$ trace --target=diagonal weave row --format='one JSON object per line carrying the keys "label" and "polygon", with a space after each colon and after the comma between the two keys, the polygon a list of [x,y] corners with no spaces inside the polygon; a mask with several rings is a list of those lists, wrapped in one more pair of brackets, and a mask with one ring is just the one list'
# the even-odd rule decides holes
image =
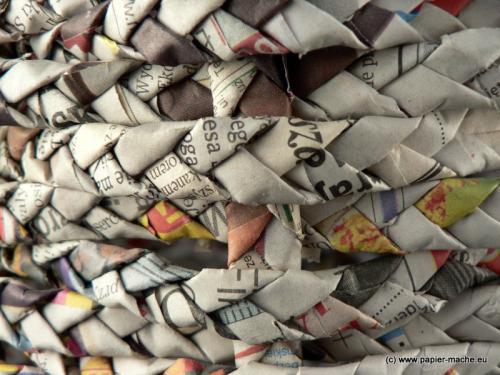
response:
{"label": "diagonal weave row", "polygon": [[362,50],[370,48],[380,49],[428,39],[468,27],[491,26],[497,21],[494,15],[495,3],[462,1],[457,4],[436,0],[421,7],[419,0],[411,0],[403,2],[374,0],[341,1],[329,4],[320,1],[286,0],[261,1],[257,0],[207,0],[200,3],[175,0],[145,0],[138,3],[124,0],[100,1],[78,0],[54,0],[42,1],[21,0],[4,4],[1,9],[5,22],[2,29],[2,42],[22,42],[27,36],[29,45],[41,59],[52,52],[57,59],[72,55],[81,60],[107,59],[114,55],[140,57],[160,65],[176,65],[184,63],[199,63],[211,58],[230,60],[251,54],[271,54],[291,52],[304,54],[312,50],[333,46],[344,46]]}
{"label": "diagonal weave row", "polygon": [[[123,374],[134,373],[148,375],[162,374],[167,375],[224,375],[228,374],[235,375],[271,374],[282,375],[359,375],[363,374],[374,375],[378,374],[382,371],[397,375],[409,375],[419,371],[422,367],[431,365],[441,373],[452,371],[468,374],[480,371],[484,373],[493,373],[499,370],[495,363],[489,363],[482,353],[490,353],[492,358],[497,357],[499,352],[498,344],[487,342],[476,342],[471,344],[466,343],[426,347],[409,351],[405,351],[391,356],[391,362],[386,361],[386,356],[375,355],[366,357],[359,361],[333,366],[315,367],[311,366],[289,367],[284,367],[255,362],[250,362],[237,369],[230,366],[208,364],[192,359],[182,358],[175,360],[157,359],[153,361],[149,360],[95,357],[83,357],[76,365],[59,365],[54,367],[55,371],[78,373],[85,375],[92,374],[96,371],[104,375]],[[25,365],[7,364],[0,364],[0,370],[9,375],[22,374],[45,374],[44,367],[37,367]],[[435,365],[439,358],[446,358],[448,362]],[[475,363],[469,362],[463,358],[474,358]]]}
{"label": "diagonal weave row", "polygon": [[[499,247],[498,233],[500,216],[497,179],[471,178],[431,181],[391,190],[381,177],[373,177],[374,167],[356,169],[362,158],[383,158],[394,149],[394,131],[387,132],[386,144],[364,155],[347,147],[349,137],[356,138],[358,126],[377,123],[377,117],[362,118],[349,127],[347,122],[308,122],[294,118],[206,119],[187,123],[153,124],[130,128],[106,124],[88,124],[57,131],[45,130],[35,139],[27,142],[19,165],[10,159],[11,171],[26,171],[18,180],[2,183],[3,242],[11,244],[24,239],[57,241],[73,239],[134,238],[173,240],[184,236],[229,241],[230,261],[236,260],[253,245],[268,224],[276,227],[274,237],[284,239],[283,251],[296,254],[290,247],[296,248],[300,257],[300,240],[313,243],[326,242],[339,251],[401,252],[428,249],[475,249]],[[211,126],[227,135],[220,139],[218,152],[209,153],[211,142],[206,142],[206,129]],[[238,228],[247,222],[254,237],[238,244]],[[240,142],[230,143],[232,129],[237,126],[243,135]],[[304,128],[311,130],[322,142],[312,141],[312,136],[296,131]],[[394,129],[402,129],[407,119],[396,119]],[[276,242],[269,251],[282,252]],[[275,149],[282,149],[281,158],[275,158]],[[383,173],[390,173],[390,167],[384,162]],[[284,215],[283,210],[293,211],[293,215]],[[198,217],[204,227],[190,217]],[[5,132],[8,140],[12,127]],[[408,171],[416,171],[412,164]],[[193,158],[200,161],[193,165]]]}
{"label": "diagonal weave row", "polygon": [[[275,349],[284,347],[296,352],[287,359],[302,362],[302,354],[286,342],[299,340],[316,348],[314,357],[321,355],[338,361],[355,360],[367,355],[383,354],[433,345],[450,345],[459,340],[500,342],[498,268],[487,253],[468,259],[448,251],[423,251],[402,257],[390,255],[355,265],[320,271],[259,269],[257,264],[247,260],[231,269],[204,269],[199,272],[166,263],[155,253],[139,248],[128,249],[106,244],[74,241],[29,247],[22,245],[2,250],[3,269],[19,277],[3,277],[0,298],[1,339],[16,348],[33,352],[32,359],[59,368],[62,355],[72,357],[99,356],[115,357],[146,356],[164,358],[187,357],[220,364],[235,359],[238,367],[251,361],[266,361]],[[488,281],[496,284],[479,287]],[[54,288],[59,284],[65,285],[64,289]]]}
{"label": "diagonal weave row", "polygon": [[[306,119],[328,119],[357,118],[367,115],[381,115],[394,117],[419,116],[434,113],[435,119],[427,120],[439,123],[445,139],[454,134],[454,128],[462,121],[467,109],[498,109],[498,81],[500,72],[497,61],[500,56],[499,28],[478,28],[444,35],[439,43],[423,42],[361,54],[354,50],[340,50],[312,52],[299,59],[294,54],[280,60],[255,57],[223,62],[216,61],[198,65],[153,65],[141,59],[119,58],[109,61],[86,62],[18,59],[6,60],[3,68],[6,72],[0,79],[0,91],[3,97],[1,123],[9,125],[17,124],[26,127],[65,127],[72,124],[87,122],[105,122],[127,125],[135,125],[169,119],[178,120],[192,120],[213,115],[220,117],[242,113],[246,115],[293,115]],[[447,121],[454,125],[445,131]],[[434,146],[434,152],[439,151],[440,146]],[[196,105],[192,105],[192,98],[196,98]]]}

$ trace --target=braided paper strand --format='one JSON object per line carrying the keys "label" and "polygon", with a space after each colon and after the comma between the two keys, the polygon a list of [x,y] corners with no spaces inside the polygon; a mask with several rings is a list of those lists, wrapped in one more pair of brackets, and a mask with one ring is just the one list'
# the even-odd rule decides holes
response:
{"label": "braided paper strand", "polygon": [[[214,363],[223,363],[231,359],[240,367],[253,360],[271,364],[302,363],[303,353],[294,343],[302,341],[307,348],[311,345],[330,361],[354,360],[369,355],[384,354],[434,345],[452,345],[456,339],[479,342],[487,336],[493,342],[500,342],[498,315],[498,274],[491,268],[490,253],[463,262],[464,257],[447,251],[426,251],[400,256],[389,255],[366,262],[330,270],[313,271],[297,270],[279,271],[242,264],[230,269],[204,269],[200,272],[169,264],[153,252],[138,248],[126,249],[114,245],[74,241],[35,246],[31,249],[22,244],[2,252],[3,268],[16,276],[2,277],[2,340],[19,349],[32,353],[30,359],[61,368],[62,355],[77,358],[86,356],[172,358],[185,356]],[[273,351],[287,347],[291,355],[273,358]]]}

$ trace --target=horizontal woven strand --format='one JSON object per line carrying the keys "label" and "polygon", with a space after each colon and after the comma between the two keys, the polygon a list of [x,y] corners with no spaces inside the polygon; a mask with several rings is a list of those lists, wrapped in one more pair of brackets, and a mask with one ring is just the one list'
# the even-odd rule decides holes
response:
{"label": "horizontal woven strand", "polygon": [[[489,253],[464,263],[457,254],[444,251],[419,252],[401,257],[391,255],[342,268],[315,272],[294,270],[248,269],[248,263],[229,269],[204,269],[198,272],[167,263],[152,252],[140,248],[131,249],[83,241],[35,246],[31,249],[23,245],[2,250],[3,268],[8,272],[26,277],[26,271],[34,284],[17,277],[2,277],[3,290],[1,299],[3,339],[15,347],[52,351],[71,356],[135,356],[131,340],[142,346],[154,357],[184,356],[217,362],[229,360],[233,354],[232,340],[239,340],[251,345],[269,345],[277,339],[310,341],[321,338],[320,345],[327,354],[338,360],[345,360],[339,345],[344,345],[337,337],[343,333],[353,349],[356,342],[364,342],[366,347],[378,346],[380,354],[407,349],[412,348],[410,342],[444,345],[453,343],[453,332],[470,335],[470,340],[477,341],[470,320],[472,315],[488,326],[493,341],[500,340],[497,322],[492,311],[482,306],[496,306],[498,286],[479,286],[487,282],[498,283],[498,274],[488,269]],[[434,333],[416,340],[412,326],[425,324]],[[156,335],[167,335],[175,339],[176,345],[155,340]],[[466,310],[458,308],[468,303],[471,292],[478,300]],[[289,293],[301,295],[301,302],[284,299]],[[49,274],[67,285],[64,289],[57,288]],[[215,339],[225,352],[211,350]],[[390,331],[399,331],[399,341],[392,341]],[[97,343],[89,335],[98,331],[101,338]],[[389,305],[382,306],[393,293],[394,301]],[[351,352],[349,356],[365,356],[364,352]],[[455,308],[463,312],[458,315],[449,312]],[[331,319],[331,314],[342,314],[336,319]],[[442,298],[451,300],[445,307]]]}

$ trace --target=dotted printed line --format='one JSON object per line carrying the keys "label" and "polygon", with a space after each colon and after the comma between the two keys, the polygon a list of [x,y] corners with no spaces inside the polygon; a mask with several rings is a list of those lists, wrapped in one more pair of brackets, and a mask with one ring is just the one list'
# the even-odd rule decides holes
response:
{"label": "dotted printed line", "polygon": [[381,307],[379,311],[375,314],[374,318],[378,316],[388,307],[402,294],[403,289],[399,289],[401,290],[399,291],[391,297],[383,307]]}
{"label": "dotted printed line", "polygon": [[437,112],[433,111],[432,113],[433,115],[436,119],[439,125],[441,132],[441,140],[443,147],[446,143],[446,140],[444,128],[443,124]]}

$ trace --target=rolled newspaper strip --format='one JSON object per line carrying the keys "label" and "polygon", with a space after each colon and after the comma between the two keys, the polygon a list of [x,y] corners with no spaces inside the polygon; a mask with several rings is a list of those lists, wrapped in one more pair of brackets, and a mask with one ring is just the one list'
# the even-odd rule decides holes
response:
{"label": "rolled newspaper strip", "polygon": [[0,0],[0,374],[16,374],[315,375],[500,373],[500,249],[500,24],[498,0],[140,0]]}
{"label": "rolled newspaper strip", "polygon": [[[427,346],[450,345],[448,356],[457,355],[453,345],[468,353],[468,344],[456,344],[464,340],[481,348],[475,355],[489,358],[488,366],[496,367],[496,349],[500,342],[498,268],[499,253],[486,250],[460,253],[443,250],[415,252],[404,256],[388,255],[364,262],[319,270],[278,270],[249,258],[228,269],[205,268],[198,271],[169,263],[161,254],[148,250],[87,241],[72,241],[31,246],[20,244],[12,248],[3,248],[1,253],[2,291],[0,298],[2,340],[12,348],[29,353],[32,360],[51,374],[64,374],[64,356],[85,362],[89,357],[110,357],[110,361],[129,361],[133,367],[157,362],[160,367],[172,364],[163,358],[185,357],[219,365],[234,361],[241,372],[262,364],[292,367],[306,366],[320,359],[327,362],[356,361],[371,355],[400,355],[406,350],[415,355]],[[492,342],[484,347],[482,341],[486,338]]]}

